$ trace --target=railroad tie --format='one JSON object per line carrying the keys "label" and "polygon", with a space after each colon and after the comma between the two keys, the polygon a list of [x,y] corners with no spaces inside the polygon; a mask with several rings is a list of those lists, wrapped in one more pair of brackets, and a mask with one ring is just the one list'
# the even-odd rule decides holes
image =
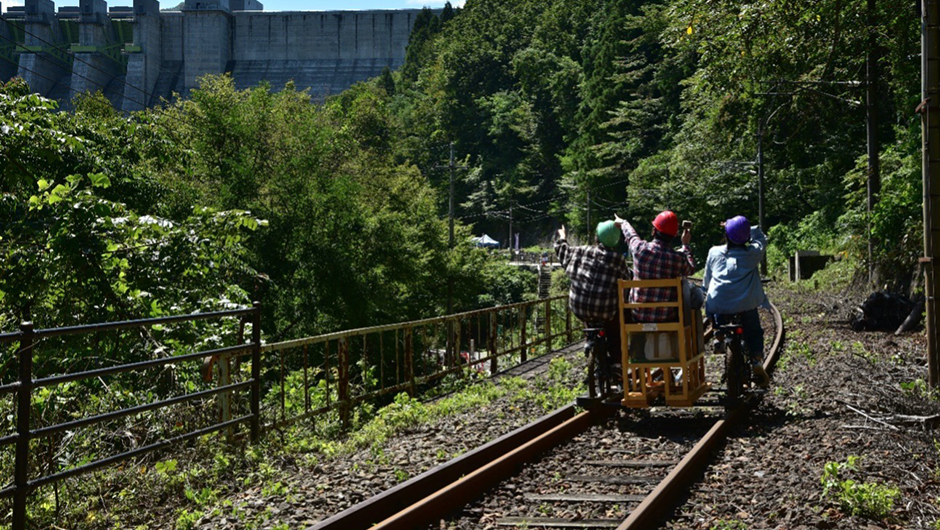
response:
{"label": "railroad tie", "polygon": [[601,466],[608,467],[631,468],[671,467],[676,465],[680,462],[676,460],[596,460],[584,462],[587,465]]}
{"label": "railroad tie", "polygon": [[557,518],[523,517],[507,517],[496,520],[496,525],[501,526],[537,528],[541,527],[556,528],[617,528],[623,521],[615,519],[588,519],[576,520]]}
{"label": "railroad tie", "polygon": [[635,485],[654,484],[659,482],[662,477],[635,477],[613,476],[596,476],[574,475],[570,475],[565,478],[572,482],[599,483],[619,485]]}
{"label": "railroad tie", "polygon": [[523,499],[533,502],[587,502],[610,503],[635,503],[642,502],[646,497],[642,495],[616,495],[594,494],[548,494],[544,495],[530,494],[526,494]]}

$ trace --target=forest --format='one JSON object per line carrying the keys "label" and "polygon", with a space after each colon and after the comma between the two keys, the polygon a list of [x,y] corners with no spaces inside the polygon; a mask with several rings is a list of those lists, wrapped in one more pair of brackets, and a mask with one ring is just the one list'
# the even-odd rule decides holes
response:
{"label": "forest", "polygon": [[[739,214],[758,222],[759,173],[763,173],[770,276],[784,277],[788,258],[797,250],[817,250],[838,259],[822,277],[866,293],[878,287],[912,296],[922,289],[916,263],[923,244],[920,132],[920,7],[912,2],[845,0],[734,2],[715,0],[468,0],[463,8],[423,9],[410,36],[404,66],[321,101],[291,84],[237,90],[230,76],[205,76],[197,89],[139,113],[121,114],[100,94],[77,94],[66,110],[36,94],[19,78],[0,86],[0,335],[30,320],[37,329],[226,310],[261,302],[263,341],[271,343],[331,332],[445,315],[449,296],[458,312],[536,299],[536,275],[507,264],[507,254],[476,248],[470,238],[487,233],[506,247],[518,233],[521,247],[548,253],[556,230],[564,224],[579,243],[593,243],[595,223],[619,214],[646,235],[655,213],[667,208],[694,222],[693,251],[699,266],[722,234],[719,222]],[[166,377],[63,385],[60,395],[46,389],[32,396],[35,413],[47,421],[62,421],[205,387],[197,374],[167,369]],[[153,354],[149,343],[129,349],[91,335],[57,349],[51,341],[35,351],[36,373],[55,374],[132,361]],[[243,331],[234,320],[214,326],[158,329],[160,352],[175,355],[216,347]],[[169,459],[139,480],[165,481],[158,493],[124,484],[101,494],[167,498],[185,486],[166,472]],[[263,467],[265,446],[233,456],[213,445],[213,473],[230,478],[247,465]],[[32,457],[58,467],[77,466],[98,452],[94,434],[67,438],[74,452]],[[418,402],[401,393],[384,413],[367,404],[355,412],[354,427],[387,414],[404,425]],[[332,444],[292,433],[266,440],[305,455]],[[0,350],[0,386],[16,381],[16,348],[5,342]],[[868,209],[868,137],[875,138],[878,156],[875,203]],[[36,521],[59,520],[58,489],[54,509],[46,493]],[[331,397],[329,366],[314,377],[328,409]],[[448,213],[451,174],[454,178],[456,238],[451,246]],[[145,415],[161,434],[175,433],[177,419]],[[12,403],[3,401],[0,428],[13,432]],[[116,448],[137,444],[128,429],[107,441]],[[186,510],[168,515],[181,528],[194,528]],[[84,490],[75,490],[70,510],[82,512]],[[198,494],[195,477],[185,496],[203,510]],[[0,453],[0,470],[12,469],[13,456]],[[217,412],[207,405],[191,416],[203,420]],[[553,406],[572,396],[545,392]],[[110,523],[90,521],[88,528],[104,528]]]}
{"label": "forest", "polygon": [[[739,3],[602,0],[580,2],[473,0],[464,9],[424,10],[411,37],[405,66],[320,103],[291,86],[235,90],[229,77],[206,77],[191,95],[127,117],[112,109],[100,95],[79,95],[72,111],[62,112],[14,80],[0,92],[0,191],[0,329],[28,319],[44,326],[192,311],[264,299],[266,332],[273,339],[441,314],[448,282],[453,281],[457,310],[520,300],[528,280],[470,245],[468,236],[487,232],[506,244],[510,219],[524,246],[546,245],[563,222],[587,239],[586,222],[620,215],[641,226],[664,207],[696,222],[695,252],[699,259],[719,238],[718,222],[739,213],[757,219],[757,141],[763,144],[771,266],[779,269],[793,250],[821,250],[842,256],[854,268],[865,270],[869,229],[874,242],[873,259],[885,282],[908,288],[920,244],[919,123],[913,110],[918,102],[918,19],[914,4],[880,1],[872,14],[861,1]],[[866,210],[866,42],[876,43],[881,190],[871,215]],[[462,167],[456,174],[458,244],[450,250],[447,237],[448,148],[452,142]]]}

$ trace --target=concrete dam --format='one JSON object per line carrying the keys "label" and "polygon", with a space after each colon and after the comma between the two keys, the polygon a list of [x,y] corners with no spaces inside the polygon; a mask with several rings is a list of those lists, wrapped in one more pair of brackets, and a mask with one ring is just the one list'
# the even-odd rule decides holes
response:
{"label": "concrete dam", "polygon": [[129,112],[158,104],[162,98],[170,99],[174,92],[185,96],[196,86],[198,77],[208,74],[230,73],[238,89],[248,88],[266,80],[276,91],[292,80],[299,91],[307,88],[316,100],[343,91],[355,83],[380,75],[384,68],[397,69],[403,64],[410,33],[420,10],[265,12],[258,0],[187,0],[180,11],[160,11],[158,0],[133,0],[133,7],[108,7],[105,0],[80,0],[80,6],[56,8],[52,0],[26,0],[25,5],[0,14],[0,80],[5,81],[17,75],[25,79],[33,91],[66,104],[76,93],[102,91],[115,107]]}

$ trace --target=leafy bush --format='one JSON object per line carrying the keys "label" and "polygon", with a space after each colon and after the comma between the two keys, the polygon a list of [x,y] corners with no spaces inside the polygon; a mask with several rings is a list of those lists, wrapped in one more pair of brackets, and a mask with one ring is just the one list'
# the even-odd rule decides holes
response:
{"label": "leafy bush", "polygon": [[888,517],[894,508],[894,503],[900,498],[900,492],[897,488],[873,482],[860,483],[852,479],[843,479],[839,476],[849,472],[858,472],[856,464],[860,457],[856,456],[849,456],[846,462],[829,462],[825,465],[821,481],[823,488],[823,497],[828,497],[838,502],[842,510],[852,515],[857,515],[879,520]]}

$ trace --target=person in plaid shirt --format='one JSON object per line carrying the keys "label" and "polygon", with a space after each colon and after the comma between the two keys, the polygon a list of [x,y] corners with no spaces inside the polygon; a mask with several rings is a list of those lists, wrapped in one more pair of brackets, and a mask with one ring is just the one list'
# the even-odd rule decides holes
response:
{"label": "person in plaid shirt", "polygon": [[573,313],[586,324],[602,324],[615,319],[618,313],[617,279],[628,279],[630,275],[629,267],[623,255],[614,249],[619,243],[620,234],[613,222],[607,221],[599,224],[597,230],[598,236],[597,245],[572,247],[568,244],[564,226],[558,232],[559,239],[554,244],[555,251],[570,280],[569,305]]}
{"label": "person in plaid shirt", "polygon": [[[647,242],[640,237],[630,223],[615,216],[615,224],[620,227],[633,257],[634,280],[647,280],[686,277],[694,272],[695,266],[690,247],[691,233],[688,229],[684,230],[681,240],[682,244],[678,251],[669,246],[669,241],[677,235],[679,227],[678,219],[672,211],[664,211],[657,216],[653,223],[654,228],[652,241]],[[644,303],[673,301],[677,300],[675,289],[663,288],[636,288],[631,290],[630,303]],[[676,308],[633,309],[633,317],[638,322],[653,322],[674,321],[678,319],[678,312]],[[695,307],[697,297],[693,294],[689,302]]]}

